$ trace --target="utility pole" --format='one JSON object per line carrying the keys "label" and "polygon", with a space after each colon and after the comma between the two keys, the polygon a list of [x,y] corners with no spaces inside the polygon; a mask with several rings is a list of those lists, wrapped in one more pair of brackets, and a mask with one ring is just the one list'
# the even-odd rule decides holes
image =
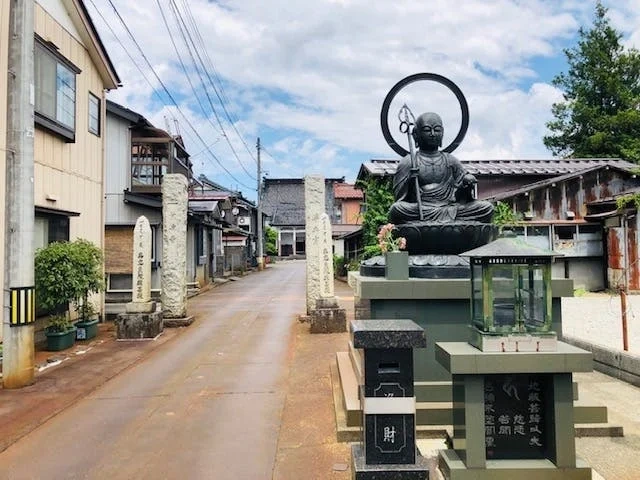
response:
{"label": "utility pole", "polygon": [[257,143],[257,203],[257,247],[258,267],[259,271],[264,269],[263,242],[262,214],[261,199],[261,192],[262,188],[261,183],[261,148],[260,139],[258,136]]}
{"label": "utility pole", "polygon": [[5,211],[5,256],[3,320],[3,388],[20,388],[34,383],[34,332],[35,306],[34,269],[34,162],[33,158],[34,142],[34,31],[34,0],[11,0],[8,63],[7,132]]}

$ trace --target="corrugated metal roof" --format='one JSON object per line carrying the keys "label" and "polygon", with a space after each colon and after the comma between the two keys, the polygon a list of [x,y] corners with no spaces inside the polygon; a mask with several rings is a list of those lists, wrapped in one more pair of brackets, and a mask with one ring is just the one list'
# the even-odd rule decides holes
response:
{"label": "corrugated metal roof", "polygon": [[[624,170],[631,171],[638,168],[636,164],[617,158],[593,158],[553,159],[510,159],[460,160],[468,172],[475,175],[485,176],[498,175],[502,176],[531,175],[543,175],[554,176],[572,173],[583,170],[606,165]],[[358,177],[360,181],[368,176],[385,176],[394,174],[400,159],[373,159],[362,164]]]}

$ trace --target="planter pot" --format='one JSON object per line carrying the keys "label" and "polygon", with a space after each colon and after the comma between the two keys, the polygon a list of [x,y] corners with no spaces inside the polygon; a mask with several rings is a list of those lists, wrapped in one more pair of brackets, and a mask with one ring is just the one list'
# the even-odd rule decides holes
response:
{"label": "planter pot", "polygon": [[75,327],[65,332],[49,332],[45,331],[45,335],[47,340],[47,351],[58,351],[63,350],[70,347],[74,345],[75,341],[76,331],[76,327]]}
{"label": "planter pot", "polygon": [[385,253],[385,278],[389,280],[407,280],[409,276],[408,255],[408,251],[399,251],[397,252],[389,252]]}
{"label": "planter pot", "polygon": [[76,328],[76,340],[87,340],[93,338],[97,335],[98,331],[98,319],[94,319],[92,320],[80,321],[75,324]]}

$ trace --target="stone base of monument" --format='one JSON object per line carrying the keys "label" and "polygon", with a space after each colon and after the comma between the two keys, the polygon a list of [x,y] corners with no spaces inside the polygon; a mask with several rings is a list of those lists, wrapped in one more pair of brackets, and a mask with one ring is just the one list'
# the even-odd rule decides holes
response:
{"label": "stone base of monument", "polygon": [[453,392],[453,431],[452,448],[439,453],[439,467],[447,480],[531,479],[542,480],[591,480],[591,469],[576,456],[575,441],[573,387],[572,376],[574,372],[589,372],[593,369],[591,353],[561,342],[557,342],[557,350],[550,352],[483,352],[465,342],[442,342],[436,344],[436,359],[452,374]]}
{"label": "stone base of monument", "polygon": [[150,301],[148,302],[131,302],[127,303],[125,307],[126,309],[126,313],[132,313],[130,314],[141,313],[151,313],[156,311],[156,301]]}
{"label": "stone base of monument", "polygon": [[412,464],[390,464],[368,465],[365,462],[365,453],[361,444],[352,445],[352,455],[354,472],[352,478],[356,480],[425,480],[429,478],[429,469],[427,461],[419,452],[416,452],[416,462]]}
{"label": "stone base of monument", "polygon": [[557,336],[555,332],[537,333],[535,335],[527,334],[494,334],[483,332],[474,327],[470,327],[471,333],[469,343],[484,352],[549,352],[557,350]]}
{"label": "stone base of monument", "polygon": [[314,334],[317,333],[341,333],[347,331],[346,316],[346,310],[339,307],[336,297],[320,298],[316,300],[316,309],[310,316],[310,332]]}
{"label": "stone base of monument", "polygon": [[[452,279],[459,278],[468,279],[470,276],[470,268],[468,259],[455,255],[431,255],[410,255],[408,261],[410,278],[439,279]],[[363,261],[360,266],[359,272],[362,276],[369,277],[384,277],[386,258],[382,255],[378,255]]]}
{"label": "stone base of monument", "polygon": [[186,327],[190,325],[194,322],[195,318],[194,316],[185,316],[187,317],[170,318],[164,317],[164,326],[167,328],[173,328]]}
{"label": "stone base of monument", "polygon": [[163,330],[163,313],[159,311],[150,313],[122,313],[118,315],[115,321],[116,327],[116,338],[119,340],[145,339],[155,339]]}

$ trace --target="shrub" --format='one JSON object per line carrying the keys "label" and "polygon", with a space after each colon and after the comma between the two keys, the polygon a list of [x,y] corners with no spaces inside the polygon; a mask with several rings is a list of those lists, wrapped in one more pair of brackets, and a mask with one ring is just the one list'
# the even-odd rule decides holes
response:
{"label": "shrub", "polygon": [[83,239],[79,239],[73,242],[55,242],[37,250],[35,258],[35,277],[36,297],[39,307],[59,313],[68,309],[69,303],[73,304],[83,318],[93,306],[89,307],[88,296],[92,293],[100,291],[103,287],[102,266],[102,251],[92,243]]}

